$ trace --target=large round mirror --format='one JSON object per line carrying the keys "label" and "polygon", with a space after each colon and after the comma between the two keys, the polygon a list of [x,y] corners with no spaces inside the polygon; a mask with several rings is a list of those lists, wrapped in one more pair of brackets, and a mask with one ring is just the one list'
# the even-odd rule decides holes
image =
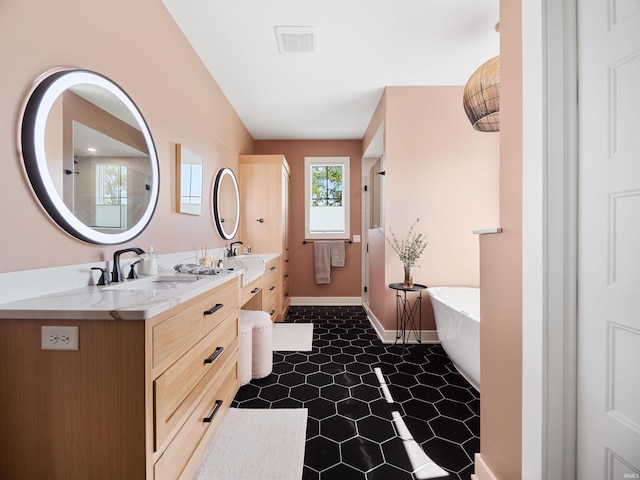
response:
{"label": "large round mirror", "polygon": [[32,92],[25,107],[21,132],[22,156],[31,185],[43,206],[56,223],[71,235],[88,242],[99,244],[117,244],[127,242],[141,233],[150,221],[157,203],[159,187],[159,172],[157,156],[152,137],[144,118],[129,96],[117,85],[102,75],[87,70],[59,70],[44,76]]}
{"label": "large round mirror", "polygon": [[218,171],[214,184],[213,200],[215,225],[221,237],[228,240],[232,239],[236,234],[238,229],[240,217],[240,202],[238,185],[237,180],[232,170],[228,168],[223,168]]}

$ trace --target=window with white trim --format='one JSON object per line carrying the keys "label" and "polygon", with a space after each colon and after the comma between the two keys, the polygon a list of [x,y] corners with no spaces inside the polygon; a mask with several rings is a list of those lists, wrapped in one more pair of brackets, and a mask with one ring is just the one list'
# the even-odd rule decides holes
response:
{"label": "window with white trim", "polygon": [[305,157],[305,239],[349,239],[350,235],[349,202],[350,197],[349,186],[350,157]]}

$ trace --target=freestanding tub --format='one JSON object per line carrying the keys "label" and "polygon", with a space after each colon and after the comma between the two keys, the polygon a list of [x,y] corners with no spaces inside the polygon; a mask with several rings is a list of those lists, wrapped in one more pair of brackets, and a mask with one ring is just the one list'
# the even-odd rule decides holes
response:
{"label": "freestanding tub", "polygon": [[457,369],[476,389],[480,391],[480,298],[478,288],[458,287],[433,287],[428,289],[434,312],[438,337],[443,348]]}

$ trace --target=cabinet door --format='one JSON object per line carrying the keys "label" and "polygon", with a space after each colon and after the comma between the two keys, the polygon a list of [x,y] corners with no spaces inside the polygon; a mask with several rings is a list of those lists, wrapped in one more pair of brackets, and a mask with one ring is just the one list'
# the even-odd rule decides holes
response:
{"label": "cabinet door", "polygon": [[282,236],[280,232],[282,219],[281,192],[281,176],[279,166],[275,165],[256,163],[239,165],[242,206],[244,210],[242,235],[245,245],[250,245],[255,253],[279,253],[282,247],[281,240]]}

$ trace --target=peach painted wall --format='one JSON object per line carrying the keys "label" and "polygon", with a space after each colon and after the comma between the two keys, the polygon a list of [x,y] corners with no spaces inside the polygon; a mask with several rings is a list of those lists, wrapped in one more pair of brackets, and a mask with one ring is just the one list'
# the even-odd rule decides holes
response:
{"label": "peach painted wall", "polygon": [[269,141],[255,141],[253,154],[283,154],[290,165],[290,233],[290,297],[361,297],[361,243],[354,243],[345,247],[346,260],[345,267],[332,268],[330,285],[316,285],[314,280],[313,257],[313,244],[303,244],[305,227],[304,214],[304,158],[320,156],[350,156],[350,186],[351,194],[350,225],[351,235],[361,235],[361,161],[362,157],[361,140],[345,140],[323,141],[303,140]]}
{"label": "peach painted wall", "polygon": [[[0,4],[0,161],[0,271],[4,272],[97,261],[111,258],[113,251],[122,247],[90,245],[70,237],[48,218],[33,194],[24,174],[17,144],[17,132],[21,108],[32,83],[40,75],[51,68],[63,66],[93,70],[106,75],[128,92],[145,117],[154,138],[160,164],[160,196],[155,215],[147,229],[129,244],[146,248],[153,243],[159,253],[200,249],[203,243],[209,243],[210,247],[224,246],[213,225],[209,198],[215,173],[224,165],[236,169],[238,153],[251,151],[253,140],[235,112],[176,25],[160,0],[113,2],[51,0],[43,2],[3,0]],[[203,216],[177,215],[175,201],[175,143],[181,143],[204,158],[205,199]]]}
{"label": "peach painted wall", "polygon": [[[371,138],[370,132],[375,132],[381,121],[385,121],[385,231],[388,236],[390,227],[399,238],[404,238],[412,223],[420,217],[416,230],[428,236],[429,244],[414,271],[414,282],[432,286],[479,286],[479,245],[477,236],[472,234],[473,230],[496,226],[498,222],[499,199],[498,190],[499,135],[476,132],[471,127],[462,108],[462,86],[444,86],[440,87],[387,87],[385,94],[364,138]],[[392,249],[381,240],[382,232],[373,231],[370,246],[370,263],[384,261],[385,269],[372,268],[370,281],[371,297],[378,299],[369,306],[385,329],[395,329],[395,294],[387,287],[389,283],[403,281],[403,266]],[[423,329],[435,329],[432,310],[428,307],[423,309]],[[373,277],[383,272],[385,278]],[[384,298],[384,307],[379,299]]]}
{"label": "peach painted wall", "polygon": [[516,480],[521,478],[522,448],[522,213],[522,87],[521,0],[501,0],[501,102],[500,163],[500,225],[503,230],[500,234],[481,236],[481,377],[482,381],[481,404],[481,457],[499,480]]}

